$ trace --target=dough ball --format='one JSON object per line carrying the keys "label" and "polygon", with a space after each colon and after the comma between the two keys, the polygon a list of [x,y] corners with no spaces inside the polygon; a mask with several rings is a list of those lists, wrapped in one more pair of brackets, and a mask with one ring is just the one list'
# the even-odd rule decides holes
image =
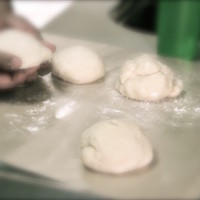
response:
{"label": "dough ball", "polygon": [[153,152],[152,147],[149,141],[142,132],[140,128],[129,121],[114,119],[103,121],[97,123],[93,125],[85,131],[82,135],[82,160],[85,166],[98,171],[108,173],[117,174],[124,173],[129,171],[138,169],[144,167],[149,164],[152,160],[153,156]]}
{"label": "dough ball", "polygon": [[84,84],[88,83],[93,82],[103,77],[105,73],[104,70],[104,66],[102,61],[98,55],[90,49],[82,46],[72,46],[74,47],[67,48],[57,53],[56,54],[53,59],[53,74],[63,80],[69,82],[77,84]]}
{"label": "dough ball", "polygon": [[9,29],[4,31],[0,31],[0,51],[8,53],[16,56],[20,58],[22,62],[21,70],[22,69],[38,66],[42,63],[48,61],[50,61],[52,57],[52,52],[38,41],[35,37],[28,33],[22,31],[11,29]]}
{"label": "dough ball", "polygon": [[163,99],[167,97],[176,97],[181,93],[182,89],[182,81],[175,79],[173,74],[171,70],[166,66],[159,62],[156,57],[145,54],[133,60],[128,60],[123,66],[121,71],[119,80],[116,85],[116,88],[122,95],[132,99],[143,101],[158,101]]}

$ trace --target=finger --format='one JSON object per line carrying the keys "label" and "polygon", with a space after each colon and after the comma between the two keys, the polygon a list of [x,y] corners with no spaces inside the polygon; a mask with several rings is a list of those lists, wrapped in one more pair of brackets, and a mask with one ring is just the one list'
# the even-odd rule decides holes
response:
{"label": "finger", "polygon": [[22,84],[26,81],[27,77],[27,76],[24,70],[20,70],[16,72],[12,75],[12,79],[16,87],[17,84],[18,85]]}
{"label": "finger", "polygon": [[33,74],[38,71],[39,67],[30,67],[32,68],[23,69],[23,70],[26,75],[26,77],[28,77],[32,75]]}
{"label": "finger", "polygon": [[0,76],[0,90],[7,90],[13,88],[18,85],[23,84],[23,83],[32,81],[36,79],[37,79],[37,73],[38,67],[33,67],[28,69],[22,70],[20,70],[11,74],[7,73],[1,73]]}
{"label": "finger", "polygon": [[12,15],[7,16],[5,20],[6,20],[6,26],[9,28],[14,28],[19,29],[26,32],[30,33],[39,39],[42,39],[41,35],[38,29],[31,24],[25,19],[22,17],[12,14]]}
{"label": "finger", "polygon": [[25,69],[24,71],[26,78],[26,82],[30,82],[36,79],[37,79],[38,75],[38,71],[39,67],[31,67],[33,68]]}
{"label": "finger", "polygon": [[13,88],[15,85],[12,79],[11,75],[5,73],[1,73],[3,74],[0,74],[0,90],[5,90]]}
{"label": "finger", "polygon": [[57,51],[56,50],[56,46],[55,45],[43,40],[41,40],[41,43],[48,48],[53,52]]}
{"label": "finger", "polygon": [[39,69],[38,70],[38,74],[41,76],[43,76],[49,73],[50,72],[52,67],[50,62],[46,62],[42,64],[41,64]]}
{"label": "finger", "polygon": [[36,79],[37,79],[38,75],[37,71],[38,69],[38,67],[33,67],[28,69],[22,70],[20,70],[13,74],[13,78],[12,78],[15,85],[17,85],[22,84],[26,82],[30,82]]}
{"label": "finger", "polygon": [[17,57],[3,52],[0,52],[0,68],[1,70],[10,71],[14,71],[20,68],[21,64],[21,60]]}
{"label": "finger", "polygon": [[38,77],[38,73],[36,72],[35,72],[29,76],[26,81],[27,83],[35,81]]}
{"label": "finger", "polygon": [[53,52],[55,52],[56,48],[55,45],[52,44],[48,42],[43,40],[42,35],[41,36],[40,31],[29,22],[25,19],[19,16],[13,14],[8,16],[7,16],[5,20],[6,26],[9,28],[15,28],[21,30],[25,32],[27,32],[33,35],[38,39],[40,40],[42,44],[48,48]]}

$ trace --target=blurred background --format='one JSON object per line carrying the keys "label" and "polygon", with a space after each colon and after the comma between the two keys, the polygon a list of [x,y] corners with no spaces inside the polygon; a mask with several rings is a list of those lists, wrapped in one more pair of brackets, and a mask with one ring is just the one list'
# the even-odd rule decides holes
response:
{"label": "blurred background", "polygon": [[[113,17],[118,21],[130,27],[134,27],[148,31],[155,31],[155,16],[157,4],[158,1],[154,0],[139,0],[141,1],[134,0],[130,1],[116,0],[116,5],[112,12]],[[58,15],[64,11],[68,10],[72,6],[73,2],[78,2],[74,0],[49,0],[51,1],[45,0],[40,0],[36,1],[32,0],[29,1],[13,0],[12,5],[16,13],[21,15],[27,19],[38,28],[42,28],[49,23]]]}
{"label": "blurred background", "polygon": [[[32,0],[28,1],[13,0],[12,3],[15,12],[23,16],[36,26],[44,31],[80,39],[110,44],[127,48],[134,50],[136,45],[139,51],[144,51],[148,53],[158,53],[165,56],[183,58],[181,59],[192,60],[198,58],[199,54],[199,45],[198,45],[200,30],[200,25],[199,21],[200,17],[200,0],[139,0],[141,1],[133,0],[129,1],[119,0],[108,1],[94,0],[96,1],[86,0],[79,1],[73,0],[50,0],[36,1]],[[145,44],[146,41],[149,45]]]}
{"label": "blurred background", "polygon": [[61,0],[36,0],[22,1],[24,0],[11,0],[12,6],[16,13],[17,13],[29,20],[29,21],[37,27],[40,28],[44,27],[45,25],[49,23],[58,15],[69,8],[72,4],[72,1],[68,0],[65,1]]}

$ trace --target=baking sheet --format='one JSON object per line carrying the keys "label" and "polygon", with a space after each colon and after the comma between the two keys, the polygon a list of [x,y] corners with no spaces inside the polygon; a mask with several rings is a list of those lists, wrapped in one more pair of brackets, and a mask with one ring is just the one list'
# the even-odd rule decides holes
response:
{"label": "baking sheet", "polygon": [[[200,95],[199,91],[200,79],[200,68],[197,63],[192,63],[175,59],[160,58],[163,62],[169,65],[178,77],[184,81],[184,91],[179,98],[158,103],[139,102],[127,99],[123,97],[115,91],[114,86],[118,76],[120,67],[124,61],[135,56],[139,53],[136,46],[135,52],[110,46],[63,38],[50,35],[46,35],[47,39],[57,44],[58,49],[78,44],[86,45],[97,51],[103,57],[106,68],[106,75],[104,79],[92,84],[84,85],[75,85],[63,82],[58,79],[48,75],[34,83],[18,88],[11,92],[0,95],[0,160],[5,162],[43,175],[63,182],[62,186],[76,191],[86,191],[107,197],[112,197],[121,199],[146,198],[200,198],[200,193]],[[135,172],[118,176],[113,176],[94,172],[83,167],[80,158],[80,136],[83,131],[97,121],[111,118],[127,118],[139,124],[150,139],[155,149],[156,161],[149,169],[136,173]]]}

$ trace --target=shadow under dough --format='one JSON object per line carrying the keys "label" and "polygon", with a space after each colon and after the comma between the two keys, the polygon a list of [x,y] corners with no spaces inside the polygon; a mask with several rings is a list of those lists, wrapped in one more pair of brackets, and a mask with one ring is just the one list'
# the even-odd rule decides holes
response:
{"label": "shadow under dough", "polygon": [[36,81],[19,86],[11,90],[2,92],[0,94],[0,102],[6,102],[11,104],[16,103],[21,103],[34,104],[39,102],[44,101],[50,98],[51,98],[52,95],[49,88],[48,87],[45,83],[45,82],[42,78],[38,78]]}

